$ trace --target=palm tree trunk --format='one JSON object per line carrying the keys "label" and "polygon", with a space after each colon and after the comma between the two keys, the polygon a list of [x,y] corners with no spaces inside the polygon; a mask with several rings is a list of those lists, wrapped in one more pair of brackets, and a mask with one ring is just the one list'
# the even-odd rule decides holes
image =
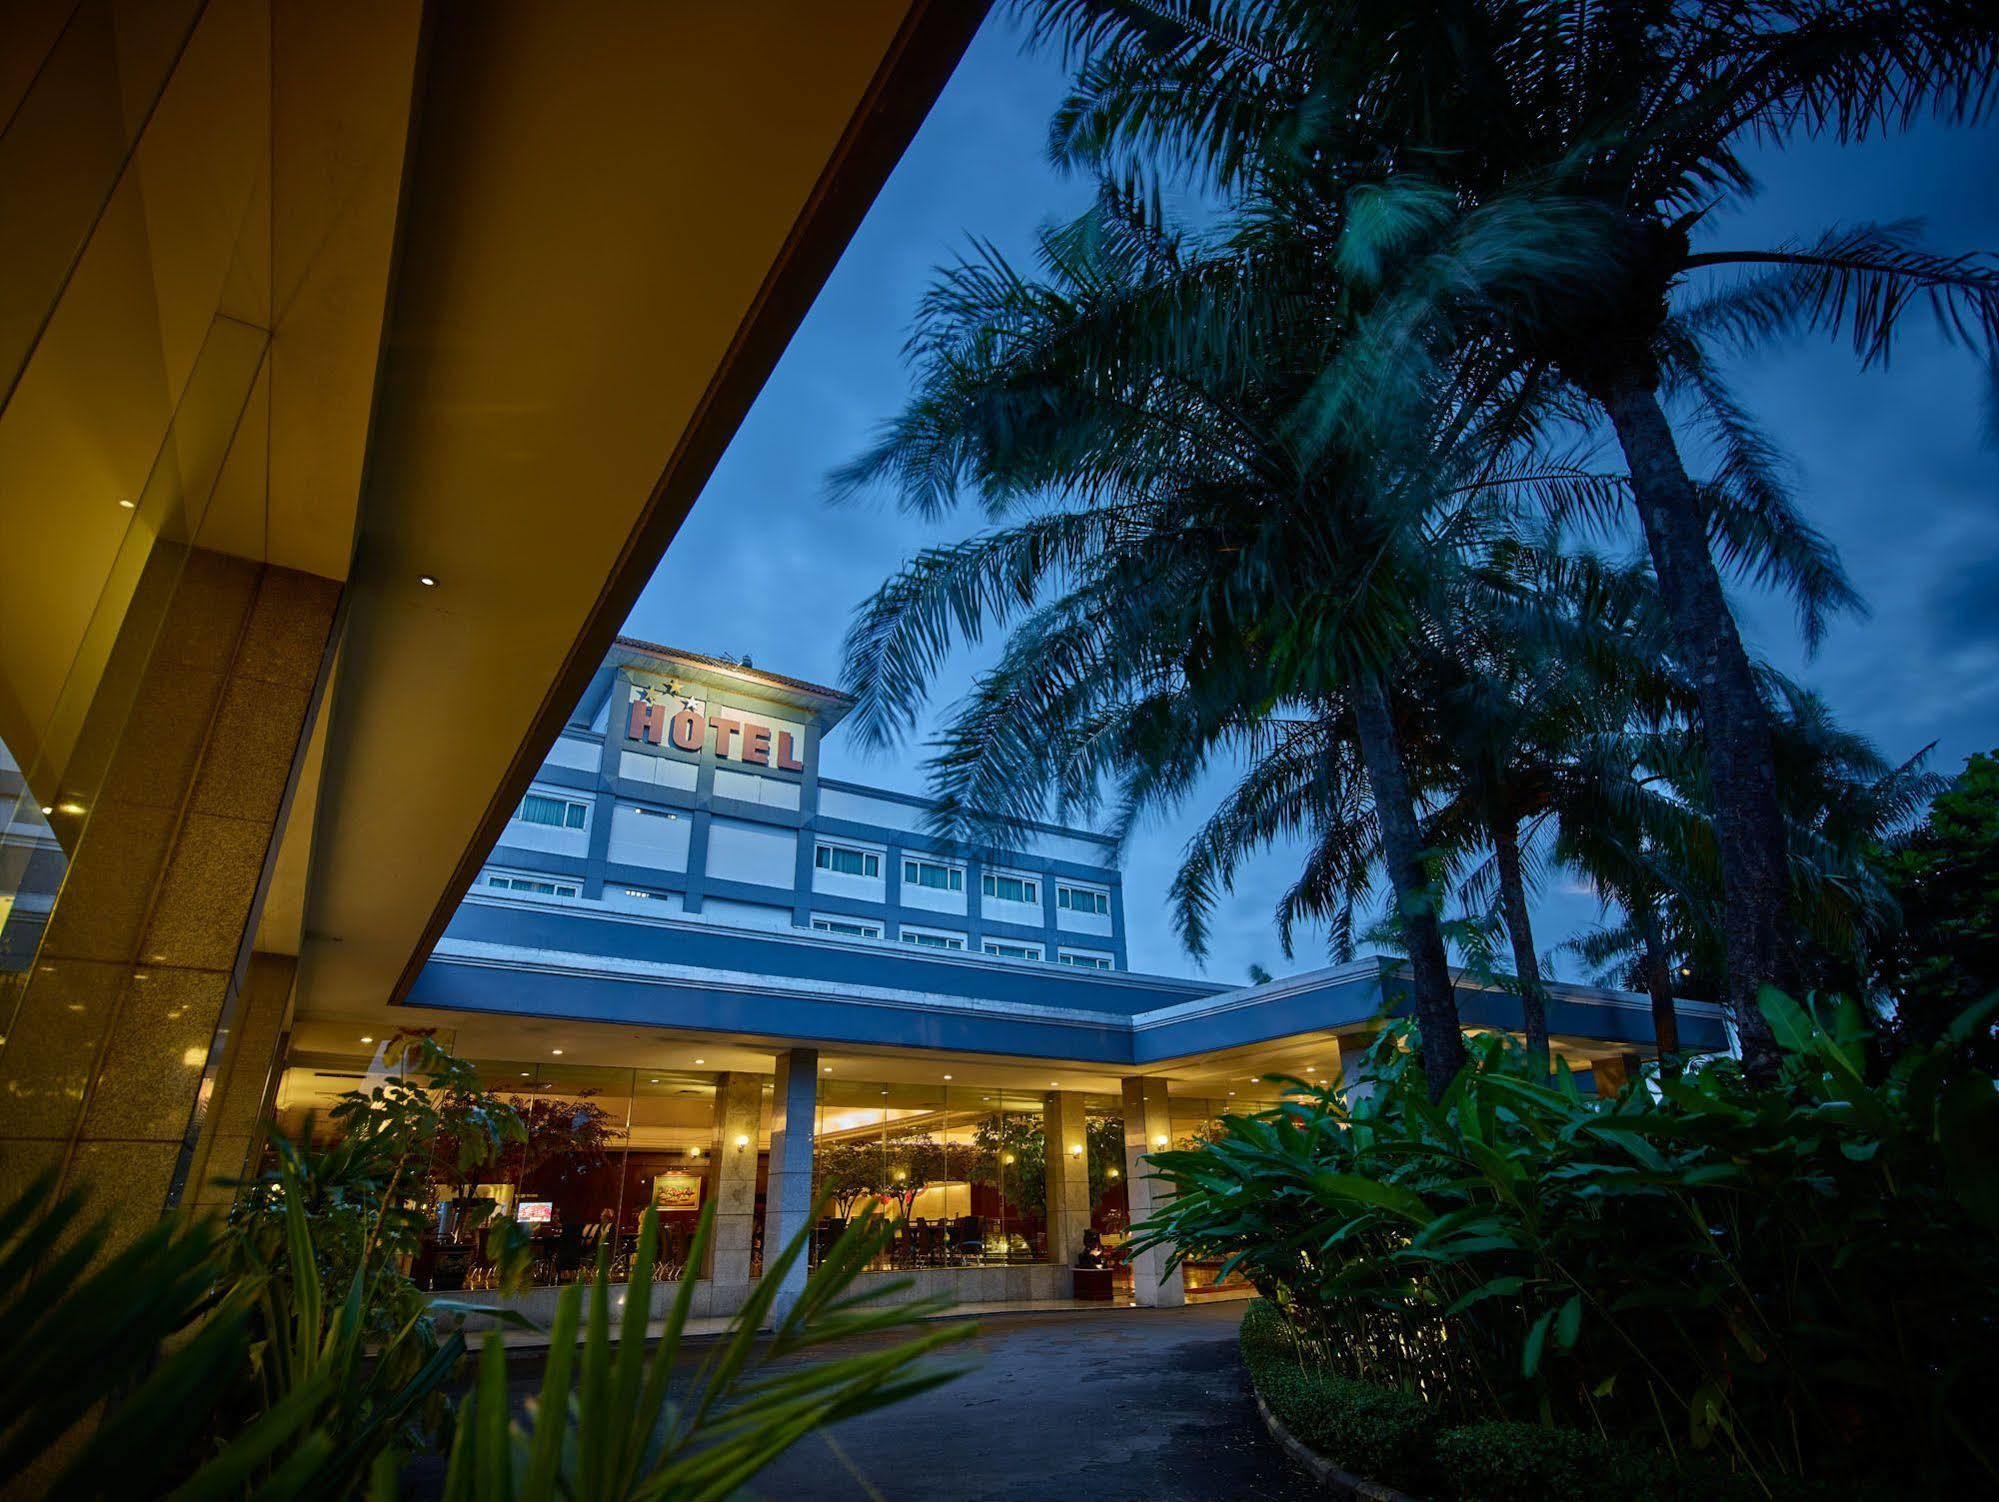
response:
{"label": "palm tree trunk", "polygon": [[1676,1010],[1669,965],[1659,932],[1656,911],[1648,899],[1634,915],[1643,943],[1642,964],[1651,1003],[1656,1048],[1663,1074],[1677,1073],[1680,1048]]}
{"label": "palm tree trunk", "polygon": [[1788,984],[1785,832],[1777,795],[1771,723],[1756,677],[1731,615],[1707,540],[1705,519],[1651,380],[1634,377],[1609,387],[1602,398],[1624,452],[1659,587],[1686,666],[1694,679],[1709,762],[1723,884],[1727,1001],[1750,1077],[1767,1081],[1777,1072],[1777,1044],[1757,1001],[1762,986]]}
{"label": "palm tree trunk", "polygon": [[1520,995],[1523,1029],[1529,1054],[1545,1069],[1549,1054],[1545,992],[1538,967],[1524,885],[1517,825],[1508,817],[1493,822],[1492,836],[1499,880],[1502,911],[1511,944]]}
{"label": "palm tree trunk", "polygon": [[1358,736],[1380,830],[1384,859],[1410,961],[1422,1063],[1431,1099],[1438,1099],[1467,1060],[1433,892],[1422,859],[1423,848],[1412,796],[1387,695],[1378,683],[1357,686],[1353,696]]}

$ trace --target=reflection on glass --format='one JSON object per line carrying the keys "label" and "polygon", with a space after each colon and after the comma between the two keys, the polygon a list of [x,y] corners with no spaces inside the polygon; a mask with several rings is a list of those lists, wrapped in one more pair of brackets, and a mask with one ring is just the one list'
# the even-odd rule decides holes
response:
{"label": "reflection on glass", "polygon": [[[629,1277],[642,1215],[648,1204],[658,1209],[661,1229],[655,1276],[668,1279],[682,1274],[701,1207],[714,1195],[715,1082],[712,1075],[578,1066],[557,1067],[502,1060],[476,1060],[482,1081],[521,1116],[526,1138],[465,1176],[457,1172],[455,1145],[442,1142],[411,1201],[424,1209],[432,1230],[409,1271],[420,1287],[433,1290],[490,1289],[498,1277],[486,1254],[486,1227],[494,1215],[513,1217],[530,1239],[530,1282],[541,1286],[590,1277],[601,1253],[616,1279]],[[368,1089],[383,1076],[380,1061],[295,1052],[281,1078],[275,1111],[280,1131],[295,1138],[309,1133],[316,1146],[329,1146],[334,1129],[329,1113],[344,1091]],[[768,1144],[768,1090],[757,1139],[757,1232],[760,1236]]]}

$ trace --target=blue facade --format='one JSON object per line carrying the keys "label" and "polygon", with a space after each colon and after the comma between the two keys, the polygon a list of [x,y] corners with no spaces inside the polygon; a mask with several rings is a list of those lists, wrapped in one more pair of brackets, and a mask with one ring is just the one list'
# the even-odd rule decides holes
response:
{"label": "blue facade", "polygon": [[[1111,842],[1084,830],[1041,827],[1030,851],[962,850],[927,833],[925,799],[819,777],[819,749],[850,705],[837,691],[641,643],[621,642],[599,673],[408,999],[438,1009],[629,1024],[790,1044],[936,1050],[1147,1069],[1219,1050],[1252,1049],[1326,1031],[1365,1030],[1405,1009],[1406,981],[1394,962],[1369,961],[1241,988],[1127,972],[1122,885]],[[1644,1050],[1653,1042],[1646,999],[1587,987],[1551,987],[1550,1033],[1579,1045]],[[1518,1000],[1501,989],[1461,984],[1459,1010],[1467,1026],[1519,1030]],[[1717,1008],[1682,1002],[1680,1024],[1685,1047],[1724,1050],[1729,1039]],[[993,946],[1023,947],[1039,960],[990,953]],[[956,942],[950,950],[911,942],[917,934]],[[1102,968],[1063,962],[1089,954]]]}
{"label": "blue facade", "polygon": [[478,887],[624,911],[680,916],[727,928],[818,931],[889,944],[945,946],[997,962],[1122,970],[1126,968],[1122,883],[1112,842],[1089,831],[1043,825],[1029,850],[971,849],[938,839],[928,831],[928,799],[819,776],[820,748],[851,704],[837,691],[705,658],[622,640],[600,670],[481,875]]}

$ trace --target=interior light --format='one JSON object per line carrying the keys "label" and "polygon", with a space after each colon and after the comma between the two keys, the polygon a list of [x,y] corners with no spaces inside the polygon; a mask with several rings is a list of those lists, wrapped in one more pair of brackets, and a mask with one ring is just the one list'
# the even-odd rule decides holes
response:
{"label": "interior light", "polygon": [[658,1077],[653,1077],[650,1079],[650,1083],[659,1083],[660,1081]]}
{"label": "interior light", "polygon": [[1083,1152],[1083,1148],[1081,1144],[1072,1144],[1070,1148],[1070,1153],[1072,1157],[1080,1157]]}
{"label": "interior light", "polygon": [[558,1048],[550,1050],[553,1056],[560,1056],[564,1053],[563,1049]]}
{"label": "interior light", "polygon": [[1050,1085],[1051,1089],[1059,1088],[1059,1082],[1051,1080]]}
{"label": "interior light", "polygon": [[740,1149],[748,1146],[749,1140],[748,1135],[739,1135],[736,1139],[736,1146]]}
{"label": "interior light", "polygon": [[1155,1138],[1155,1147],[1164,1148],[1168,1145],[1169,1139],[1167,1136],[1162,1134]]}
{"label": "interior light", "polygon": [[54,807],[51,805],[43,805],[40,810],[43,816],[48,816],[54,814]]}
{"label": "interior light", "polygon": [[829,1074],[833,1072],[832,1067],[830,1066],[825,1066],[821,1069],[823,1074]]}
{"label": "interior light", "polygon": [[942,1080],[950,1081],[954,1078],[952,1074],[947,1073],[942,1076]]}
{"label": "interior light", "polygon": [[83,814],[86,810],[82,803],[73,800],[64,802],[59,805],[60,811],[67,815],[75,816]]}
{"label": "interior light", "polygon": [[373,1044],[375,1041],[374,1037],[367,1035],[362,1035],[359,1041],[365,1044]]}
{"label": "interior light", "polygon": [[437,577],[427,574],[419,575],[419,583],[425,587],[435,587],[438,582]]}
{"label": "interior light", "polygon": [[128,498],[121,498],[118,502],[119,507],[123,509],[131,510],[136,508],[136,502]]}
{"label": "interior light", "polygon": [[520,1077],[525,1078],[530,1077],[530,1071],[520,1071]]}
{"label": "interior light", "polygon": [[1121,1177],[1121,1171],[1114,1167],[1108,1170],[1108,1177],[1115,1179]]}

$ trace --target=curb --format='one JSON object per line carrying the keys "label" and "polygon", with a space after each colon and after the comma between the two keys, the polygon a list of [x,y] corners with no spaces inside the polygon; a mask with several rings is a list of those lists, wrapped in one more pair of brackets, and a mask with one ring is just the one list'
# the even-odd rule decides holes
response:
{"label": "curb", "polygon": [[1336,1496],[1359,1499],[1363,1502],[1421,1502],[1411,1495],[1344,1470],[1308,1446],[1289,1431],[1269,1407],[1246,1372],[1245,1380],[1249,1380],[1257,1410],[1269,1434],[1290,1457],[1304,1468],[1328,1491]]}

